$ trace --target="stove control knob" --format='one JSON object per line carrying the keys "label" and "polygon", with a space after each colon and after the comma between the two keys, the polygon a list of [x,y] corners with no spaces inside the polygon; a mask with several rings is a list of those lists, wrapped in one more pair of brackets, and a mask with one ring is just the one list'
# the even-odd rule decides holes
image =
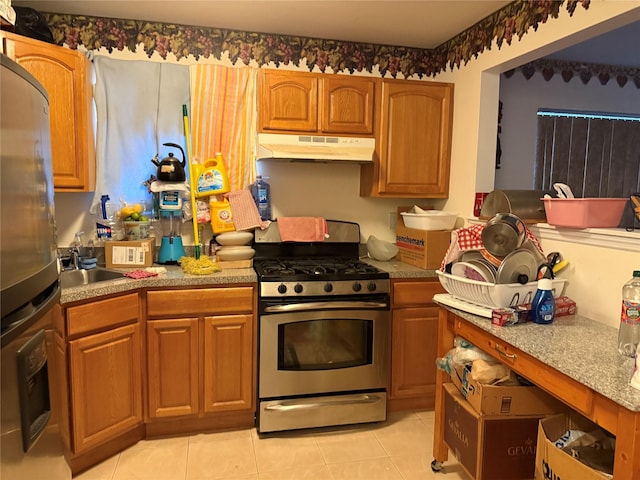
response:
{"label": "stove control knob", "polygon": [[281,294],[282,294],[286,293],[287,289],[286,285],[285,284],[281,284],[277,287],[277,291]]}
{"label": "stove control knob", "polygon": [[354,292],[358,292],[361,291],[362,287],[361,283],[357,282],[354,282],[352,286],[352,288]]}
{"label": "stove control knob", "polygon": [[372,292],[376,290],[377,286],[375,282],[372,281],[368,283],[367,288],[368,291]]}
{"label": "stove control knob", "polygon": [[333,285],[330,283],[326,283],[324,286],[324,291],[328,293],[332,291],[333,289]]}
{"label": "stove control knob", "polygon": [[303,286],[300,284],[296,284],[294,287],[295,294],[296,293],[300,294],[303,290]]}

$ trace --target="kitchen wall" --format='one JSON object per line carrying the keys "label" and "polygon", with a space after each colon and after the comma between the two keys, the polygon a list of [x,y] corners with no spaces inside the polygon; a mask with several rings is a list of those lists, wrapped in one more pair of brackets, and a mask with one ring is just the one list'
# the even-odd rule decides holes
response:
{"label": "kitchen wall", "polygon": [[535,74],[527,81],[521,72],[516,72],[511,78],[500,77],[500,99],[503,103],[500,140],[502,149],[501,168],[495,171],[495,189],[531,189],[533,185],[533,168],[536,152],[537,122],[536,112],[540,108],[640,114],[640,89],[635,86],[634,82],[628,82],[621,88],[616,81],[610,81],[605,85],[601,85],[597,78],[592,78],[586,85],[576,76],[566,83],[558,73],[547,82],[540,73]]}
{"label": "kitchen wall", "polygon": [[[455,212],[465,218],[471,216],[475,191],[491,191],[494,187],[497,114],[500,86],[500,74],[517,66],[640,18],[640,9],[635,2],[592,2],[588,11],[578,9],[571,18],[562,9],[558,18],[539,25],[536,31],[499,48],[495,45],[459,68],[439,74],[434,80],[455,83],[454,114],[450,196],[446,201],[433,202],[436,207]],[[359,198],[359,167],[346,165],[316,165],[264,163],[258,169],[268,178],[273,189],[274,215],[317,215],[360,222],[364,241],[372,233],[382,238],[393,240],[393,231],[389,226],[389,214],[399,205],[424,204],[422,200],[390,200]],[[621,285],[630,277],[632,268],[640,268],[640,236],[632,233],[624,237],[597,232],[579,234],[559,232],[554,229],[537,228],[533,231],[541,240],[546,251],[559,250],[572,262],[565,275],[569,282],[566,293],[577,301],[580,313],[617,328],[619,316]],[[80,194],[56,194],[57,216],[60,232],[60,245],[67,245],[73,238],[73,232],[79,229],[92,231],[94,220],[87,214],[91,196]],[[189,228],[184,227],[185,243],[191,243]],[[147,58],[143,52],[138,52],[138,58]]]}
{"label": "kitchen wall", "polygon": [[[436,80],[455,82],[454,119],[450,197],[443,208],[469,215],[476,191],[490,191],[494,189],[496,136],[501,73],[592,37],[639,19],[640,7],[634,2],[591,2],[588,12],[575,11],[573,18],[561,11],[558,18],[540,25],[535,34],[526,35],[517,42],[487,51],[459,69],[437,75]],[[640,268],[640,234],[614,230],[578,232],[574,230],[537,227],[531,230],[541,241],[545,251],[560,250],[572,264],[563,275],[569,280],[565,293],[575,299],[580,313],[614,327],[618,327],[622,285],[630,277],[634,268]]]}

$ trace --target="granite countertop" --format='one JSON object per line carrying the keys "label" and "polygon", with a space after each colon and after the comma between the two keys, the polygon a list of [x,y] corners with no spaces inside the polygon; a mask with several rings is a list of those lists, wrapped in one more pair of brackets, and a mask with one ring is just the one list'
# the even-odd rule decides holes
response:
{"label": "granite countertop", "polygon": [[579,315],[558,317],[552,324],[542,325],[529,322],[507,327],[494,326],[488,318],[478,316],[442,305],[460,317],[546,364],[622,406],[633,411],[640,411],[640,391],[629,385],[634,363],[633,359],[619,354],[617,350],[618,329]]}
{"label": "granite countertop", "polygon": [[[141,279],[134,279],[125,277],[121,279],[111,280],[70,288],[62,288],[60,304],[63,304],[95,298],[106,295],[136,290],[142,288],[154,288],[199,286],[229,284],[252,283],[257,282],[257,276],[253,268],[227,269],[209,275],[199,275],[187,274],[178,266],[165,266],[168,272],[159,274],[155,277],[149,277]],[[123,273],[133,269],[122,269]]]}
{"label": "granite countertop", "polygon": [[391,279],[398,278],[433,278],[437,277],[436,270],[432,269],[424,269],[398,261],[397,259],[393,259],[390,261],[380,261],[367,257],[361,257],[360,260],[388,273]]}
{"label": "granite countertop", "polygon": [[[131,291],[142,288],[184,287],[229,284],[252,283],[257,282],[257,276],[253,268],[227,269],[208,275],[199,275],[185,274],[179,266],[165,266],[168,272],[160,274],[156,277],[150,277],[142,279],[133,279],[126,277],[119,279],[100,282],[88,285],[62,289],[61,304],[93,299],[102,296]],[[394,260],[387,262],[378,261],[365,257],[363,261],[389,273],[390,278],[428,278],[437,276],[434,270],[426,270]],[[122,269],[122,273],[133,269]]]}

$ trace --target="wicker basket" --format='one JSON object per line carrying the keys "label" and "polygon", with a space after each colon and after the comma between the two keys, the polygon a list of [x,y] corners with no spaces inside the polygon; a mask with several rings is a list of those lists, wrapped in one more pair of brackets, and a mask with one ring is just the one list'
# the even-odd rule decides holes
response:
{"label": "wicker basket", "polygon": [[[525,284],[496,284],[472,280],[438,271],[436,272],[441,283],[448,293],[463,300],[479,305],[491,308],[500,308],[519,305],[531,302],[537,289],[537,283],[536,281]],[[566,279],[553,279],[553,293],[556,298],[562,295],[565,285]]]}

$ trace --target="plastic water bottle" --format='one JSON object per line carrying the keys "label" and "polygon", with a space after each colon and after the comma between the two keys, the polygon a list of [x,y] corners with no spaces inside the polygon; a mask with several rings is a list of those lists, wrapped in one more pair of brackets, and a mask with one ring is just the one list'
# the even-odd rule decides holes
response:
{"label": "plastic water bottle", "polygon": [[256,180],[250,187],[251,193],[258,210],[260,216],[262,220],[271,220],[271,208],[270,185],[265,181],[261,175],[258,175]]}
{"label": "plastic water bottle", "polygon": [[555,317],[555,301],[552,290],[552,280],[548,278],[543,278],[538,281],[537,289],[532,304],[532,311],[533,317],[532,321],[539,324],[548,324],[552,323]]}
{"label": "plastic water bottle", "polygon": [[631,279],[625,283],[622,289],[622,304],[618,342],[618,349],[620,353],[627,356],[634,357],[640,340],[640,270],[635,270]]}

